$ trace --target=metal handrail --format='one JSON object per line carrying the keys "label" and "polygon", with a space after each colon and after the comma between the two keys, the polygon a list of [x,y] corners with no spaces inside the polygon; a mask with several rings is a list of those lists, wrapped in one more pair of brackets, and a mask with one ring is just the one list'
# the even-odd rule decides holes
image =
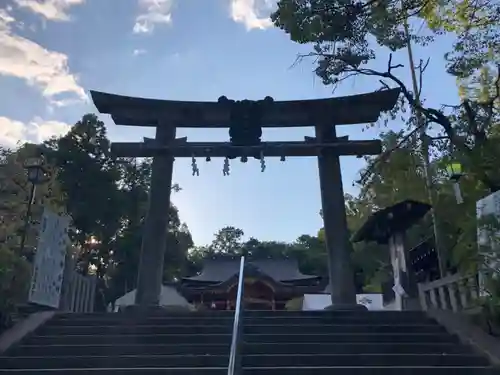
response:
{"label": "metal handrail", "polygon": [[242,328],[240,324],[242,316],[242,301],[244,290],[244,272],[245,258],[243,255],[240,260],[240,265],[238,283],[236,304],[235,307],[234,319],[230,352],[228,370],[227,375],[237,375],[241,374],[241,361],[240,344]]}

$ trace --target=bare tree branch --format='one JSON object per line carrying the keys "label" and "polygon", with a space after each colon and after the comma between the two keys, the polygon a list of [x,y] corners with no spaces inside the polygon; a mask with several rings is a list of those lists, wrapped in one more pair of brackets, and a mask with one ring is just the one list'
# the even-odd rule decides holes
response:
{"label": "bare tree branch", "polygon": [[[391,71],[405,66],[403,64],[392,64],[392,54],[390,54],[387,66],[387,71],[383,72],[367,68],[361,68],[352,64],[348,61],[343,61],[347,66],[344,78],[348,75],[359,74],[369,76],[375,76],[388,79],[394,83],[400,88],[403,95],[410,105],[416,112],[424,116],[428,120],[423,124],[436,123],[442,127],[446,135],[455,146],[472,160],[472,149],[467,143],[467,139],[458,135],[452,124],[451,119],[440,110],[433,108],[423,106],[421,102],[417,100],[414,94],[407,87],[402,80],[395,76]],[[478,177],[490,190],[495,191],[498,187],[482,168],[475,168],[474,170]],[[377,163],[386,159],[393,150],[389,150],[378,159]],[[372,167],[368,169],[368,174],[364,174],[361,180],[366,180],[366,176],[374,169]],[[469,120],[471,123],[475,123],[476,119],[473,115]],[[382,83],[384,88],[388,88],[390,86],[386,83]],[[465,110],[467,104],[462,103]],[[408,136],[403,143],[410,137]],[[336,55],[335,58],[340,59]]]}

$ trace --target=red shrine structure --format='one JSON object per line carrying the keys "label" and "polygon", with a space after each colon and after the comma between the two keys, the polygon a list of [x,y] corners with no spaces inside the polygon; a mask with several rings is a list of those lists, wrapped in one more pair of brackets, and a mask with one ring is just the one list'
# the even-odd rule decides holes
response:
{"label": "red shrine structure", "polygon": [[[249,258],[245,265],[244,276],[244,286],[245,290],[243,303],[246,309],[255,310],[284,310],[287,302],[294,298],[300,297],[307,293],[318,293],[324,291],[326,282],[322,277],[302,274],[299,270],[297,260],[289,258],[259,258],[255,259]],[[203,306],[220,310],[233,310],[235,305],[240,262],[239,257],[221,255],[205,258],[202,271],[196,276],[181,279],[180,291],[189,302],[197,306]]]}

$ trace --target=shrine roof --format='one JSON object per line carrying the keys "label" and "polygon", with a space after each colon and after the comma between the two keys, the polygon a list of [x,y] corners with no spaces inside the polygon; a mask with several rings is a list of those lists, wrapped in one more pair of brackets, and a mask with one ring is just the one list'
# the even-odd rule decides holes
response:
{"label": "shrine roof", "polygon": [[[174,124],[178,127],[226,128],[230,126],[230,107],[215,101],[211,102],[179,101],[141,98],[119,95],[90,90],[92,100],[100,113],[110,114],[117,125],[142,126],[156,126],[163,123]],[[275,101],[263,115],[262,122],[262,127],[293,127],[310,126],[322,119],[336,125],[358,124],[376,122],[382,111],[387,111],[393,108],[400,93],[399,88],[379,91],[356,95],[333,98],[306,100],[284,101]]]}
{"label": "shrine roof", "polygon": [[412,226],[426,214],[432,207],[428,204],[411,200],[405,200],[394,205],[378,211],[371,215],[354,235],[352,239],[353,242],[359,242],[364,241],[368,242],[372,241],[383,244],[388,242],[389,238],[394,234],[398,232],[404,232]]}
{"label": "shrine roof", "polygon": [[[281,282],[319,279],[318,276],[302,274],[298,268],[298,263],[295,259],[287,258],[257,258],[246,260],[245,266],[248,268],[253,268],[260,273],[269,277],[276,281]],[[240,261],[240,257],[226,256],[217,256],[204,259],[203,269],[200,274],[192,277],[184,278],[185,281],[206,282],[212,283],[221,282],[228,280],[239,273]]]}

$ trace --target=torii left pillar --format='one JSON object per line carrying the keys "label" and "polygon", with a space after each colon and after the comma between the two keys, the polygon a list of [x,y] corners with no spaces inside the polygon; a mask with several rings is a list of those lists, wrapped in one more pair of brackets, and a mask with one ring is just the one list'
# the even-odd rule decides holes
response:
{"label": "torii left pillar", "polygon": [[[153,158],[148,212],[145,220],[142,238],[135,304],[141,308],[155,307],[159,305],[163,274],[164,259],[167,243],[167,234],[169,222],[170,202],[173,172],[174,156],[167,154],[162,154]],[[156,128],[156,134],[155,143],[165,145],[171,144],[175,141],[176,127],[169,124],[160,124]]]}

